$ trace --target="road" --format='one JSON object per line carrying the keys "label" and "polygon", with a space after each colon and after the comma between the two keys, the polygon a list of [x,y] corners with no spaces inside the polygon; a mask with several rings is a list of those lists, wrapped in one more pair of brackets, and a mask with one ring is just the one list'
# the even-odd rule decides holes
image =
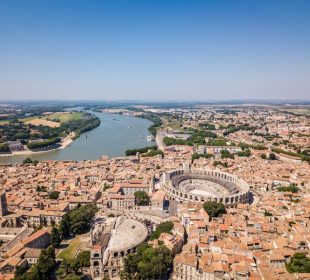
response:
{"label": "road", "polygon": [[156,143],[158,147],[158,149],[163,151],[165,148],[165,144],[163,143],[163,139],[164,135],[162,131],[160,130],[158,130],[156,134]]}

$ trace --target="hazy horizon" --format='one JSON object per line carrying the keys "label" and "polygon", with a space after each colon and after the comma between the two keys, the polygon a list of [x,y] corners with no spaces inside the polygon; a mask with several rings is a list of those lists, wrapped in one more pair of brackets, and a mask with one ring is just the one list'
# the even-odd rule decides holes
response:
{"label": "hazy horizon", "polygon": [[72,102],[89,103],[94,102],[103,103],[108,102],[115,103],[119,102],[130,103],[142,103],[140,104],[149,103],[209,103],[243,103],[241,104],[248,103],[271,103],[269,104],[278,103],[301,103],[305,102],[306,104],[310,103],[310,98],[298,99],[286,98],[272,99],[274,98],[268,99],[269,98],[259,99],[252,98],[250,99],[233,99],[229,98],[217,99],[195,99],[191,98],[179,99],[122,99],[82,99],[74,98],[70,99],[66,98],[57,98],[53,99],[49,98],[39,98],[35,99],[29,98],[17,98],[1,99],[0,97],[0,102],[4,102],[8,103],[13,102],[22,102],[20,103],[27,102]]}
{"label": "hazy horizon", "polygon": [[58,0],[36,1],[32,0],[26,1],[0,1],[0,100],[139,101],[199,101],[206,102],[243,100],[308,101],[310,97],[310,16],[310,1],[305,0],[235,1],[214,0],[204,1],[140,1],[136,0],[128,1],[62,1]]}

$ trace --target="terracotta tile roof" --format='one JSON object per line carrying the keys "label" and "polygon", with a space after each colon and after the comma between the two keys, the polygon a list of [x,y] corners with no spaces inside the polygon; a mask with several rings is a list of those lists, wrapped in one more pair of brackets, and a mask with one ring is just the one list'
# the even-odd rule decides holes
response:
{"label": "terracotta tile roof", "polygon": [[22,244],[26,245],[25,246],[38,238],[39,238],[48,233],[49,233],[49,230],[45,228],[45,229],[38,230],[38,231],[28,237],[23,240],[22,239]]}

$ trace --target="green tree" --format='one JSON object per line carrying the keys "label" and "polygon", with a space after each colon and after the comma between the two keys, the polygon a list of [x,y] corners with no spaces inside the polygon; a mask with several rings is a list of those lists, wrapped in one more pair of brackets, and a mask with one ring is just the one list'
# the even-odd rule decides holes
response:
{"label": "green tree", "polygon": [[310,258],[308,257],[303,253],[295,253],[291,260],[287,265],[286,267],[289,273],[310,273]]}
{"label": "green tree", "polygon": [[45,280],[39,276],[37,270],[37,266],[35,265],[33,265],[28,271],[23,273],[24,274],[16,275],[15,273],[14,280]]}
{"label": "green tree", "polygon": [[83,251],[79,253],[77,257],[78,263],[80,267],[89,267],[90,265],[90,251]]}
{"label": "green tree", "polygon": [[268,160],[276,160],[277,159],[275,154],[274,153],[270,153],[268,158],[270,159]]}
{"label": "green tree", "polygon": [[89,205],[84,205],[78,208],[76,208],[72,210],[68,213],[69,215],[70,227],[71,233],[76,234],[81,234],[86,232],[90,230],[92,220],[95,215],[96,211],[98,210],[94,204],[87,204]]}
{"label": "green tree", "polygon": [[144,191],[136,191],[134,194],[136,202],[137,205],[140,206],[146,206],[150,204],[150,198],[148,194]]}
{"label": "green tree", "polygon": [[52,146],[60,142],[62,138],[56,137],[42,141],[34,142],[30,142],[27,144],[27,148],[31,150],[33,150],[45,148]]}
{"label": "green tree", "polygon": [[211,154],[203,154],[193,153],[192,158],[192,163],[195,159],[202,158],[212,158],[215,156]]}
{"label": "green tree", "polygon": [[187,141],[182,139],[178,139],[169,137],[164,137],[163,141],[166,146],[177,145],[186,145],[187,143]]}
{"label": "green tree", "polygon": [[152,149],[150,150],[146,153],[142,154],[142,157],[154,157],[159,155],[164,156],[164,153],[160,150],[156,150]]}
{"label": "green tree", "polygon": [[84,279],[86,278],[81,271],[82,266],[83,267],[89,267],[90,265],[90,251],[81,251],[76,258],[68,259],[63,260],[57,271],[57,278],[60,279],[69,280],[73,280],[78,279],[76,280]]}
{"label": "green tree", "polygon": [[24,273],[20,275],[15,275],[14,279],[17,280],[49,280],[54,278],[54,272],[56,263],[55,260],[55,251],[54,249],[51,245],[50,247],[46,249],[42,249],[42,250],[38,259],[37,264],[33,265],[29,271]]}
{"label": "green tree", "polygon": [[28,157],[27,158],[23,160],[23,164],[31,164],[32,163],[32,159]]}
{"label": "green tree", "polygon": [[139,152],[141,154],[148,152],[150,150],[157,150],[157,146],[149,146],[147,147],[134,149],[130,149],[126,150],[125,154],[127,155],[125,156],[130,156],[135,155]]}
{"label": "green tree", "polygon": [[292,184],[290,186],[284,187],[286,186],[280,187],[279,188],[278,186],[277,191],[282,192],[290,192],[295,193],[299,192],[299,188],[296,186]]}
{"label": "green tree", "polygon": [[127,255],[124,259],[124,266],[121,272],[121,279],[126,280],[132,280],[136,279],[143,280],[157,279],[159,280],[163,279],[167,279],[172,268],[173,256],[170,250],[166,247],[162,245],[154,249],[147,244],[141,244],[137,249],[137,253]]}
{"label": "green tree", "polygon": [[234,155],[233,155],[227,150],[222,150],[221,153],[221,158],[224,159],[225,158],[229,158],[234,159]]}
{"label": "green tree", "polygon": [[17,279],[23,275],[29,268],[28,265],[26,266],[17,266],[15,272],[14,278]]}
{"label": "green tree", "polygon": [[7,144],[0,144],[0,153],[6,153],[10,152],[9,145]]}
{"label": "green tree", "polygon": [[[71,234],[81,234],[86,232],[90,229],[93,217],[94,217],[97,210],[98,210],[94,204],[89,204],[81,206],[80,206],[70,211],[64,215],[59,226],[59,232],[60,240],[67,238],[69,238]],[[58,237],[55,237],[56,242],[58,239]],[[58,233],[57,235],[54,236],[58,236]],[[55,233],[56,235],[56,230]]]}
{"label": "green tree", "polygon": [[170,233],[174,226],[173,222],[167,221],[162,223],[161,223],[157,226],[155,231],[151,234],[150,238],[151,240],[158,239],[162,232],[163,233]]}
{"label": "green tree", "polygon": [[262,159],[266,159],[267,158],[265,154],[262,154],[261,157]]}
{"label": "green tree", "polygon": [[49,193],[49,199],[51,199],[55,200],[59,198],[59,196],[60,192],[56,191],[53,191]]}
{"label": "green tree", "polygon": [[240,157],[249,157],[251,155],[251,151],[247,149],[248,150],[241,151],[243,152],[239,152],[236,154]]}
{"label": "green tree", "polygon": [[77,259],[70,259],[68,260],[63,260],[57,271],[57,279],[68,280],[79,280],[86,279],[86,277],[79,271],[80,269],[79,263],[78,263]]}
{"label": "green tree", "polygon": [[274,215],[272,213],[266,210],[265,209],[264,216],[267,217],[271,217]]}
{"label": "green tree", "polygon": [[38,185],[36,189],[37,192],[45,192],[46,191],[46,187],[42,186],[40,186]]}
{"label": "green tree", "polygon": [[214,201],[207,201],[209,202],[205,202],[203,205],[204,210],[207,212],[210,218],[210,219],[214,217],[218,217],[223,214],[226,214],[227,212],[225,207],[223,203],[219,203]]}
{"label": "green tree", "polygon": [[60,231],[57,227],[54,226],[52,229],[51,234],[51,245],[55,247],[56,249],[60,244],[61,240],[61,236]]}
{"label": "green tree", "polygon": [[63,217],[61,221],[59,226],[59,230],[61,238],[62,239],[69,238],[70,236],[71,229],[70,226],[70,219],[68,214],[66,213]]}
{"label": "green tree", "polygon": [[53,247],[49,247],[48,249],[44,249],[42,250],[38,259],[37,266],[37,272],[40,280],[41,279],[52,279],[52,275],[51,275],[54,269],[55,265],[55,252]]}

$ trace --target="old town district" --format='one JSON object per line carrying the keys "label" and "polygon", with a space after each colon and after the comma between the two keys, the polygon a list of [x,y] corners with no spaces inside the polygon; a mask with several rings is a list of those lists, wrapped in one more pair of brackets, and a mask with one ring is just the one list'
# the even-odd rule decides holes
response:
{"label": "old town district", "polygon": [[[306,257],[309,253],[310,235],[310,171],[308,163],[285,160],[268,160],[268,150],[256,150],[248,157],[239,157],[223,159],[227,164],[215,165],[213,158],[192,159],[194,147],[178,145],[178,147],[164,150],[164,156],[147,157],[133,156],[114,158],[103,157],[94,161],[42,161],[36,164],[4,165],[0,167],[0,207],[1,221],[0,236],[1,242],[0,279],[40,279],[34,278],[21,278],[41,268],[42,252],[46,253],[52,245],[54,251],[54,265],[49,272],[59,279],[69,279],[58,271],[69,262],[67,273],[73,273],[78,279],[179,279],[197,280],[216,279],[310,279],[310,274],[290,271],[293,262],[302,252]],[[154,276],[146,275],[148,262],[152,264],[155,254],[165,255],[159,268],[154,267]],[[77,259],[84,252],[87,259],[70,272],[70,261]],[[131,265],[135,257],[147,267]],[[142,250],[149,250],[149,259],[145,260],[147,254]],[[47,279],[51,276],[45,275],[41,279]],[[261,157],[265,152],[267,159]],[[69,229],[64,230],[66,222]]]}

